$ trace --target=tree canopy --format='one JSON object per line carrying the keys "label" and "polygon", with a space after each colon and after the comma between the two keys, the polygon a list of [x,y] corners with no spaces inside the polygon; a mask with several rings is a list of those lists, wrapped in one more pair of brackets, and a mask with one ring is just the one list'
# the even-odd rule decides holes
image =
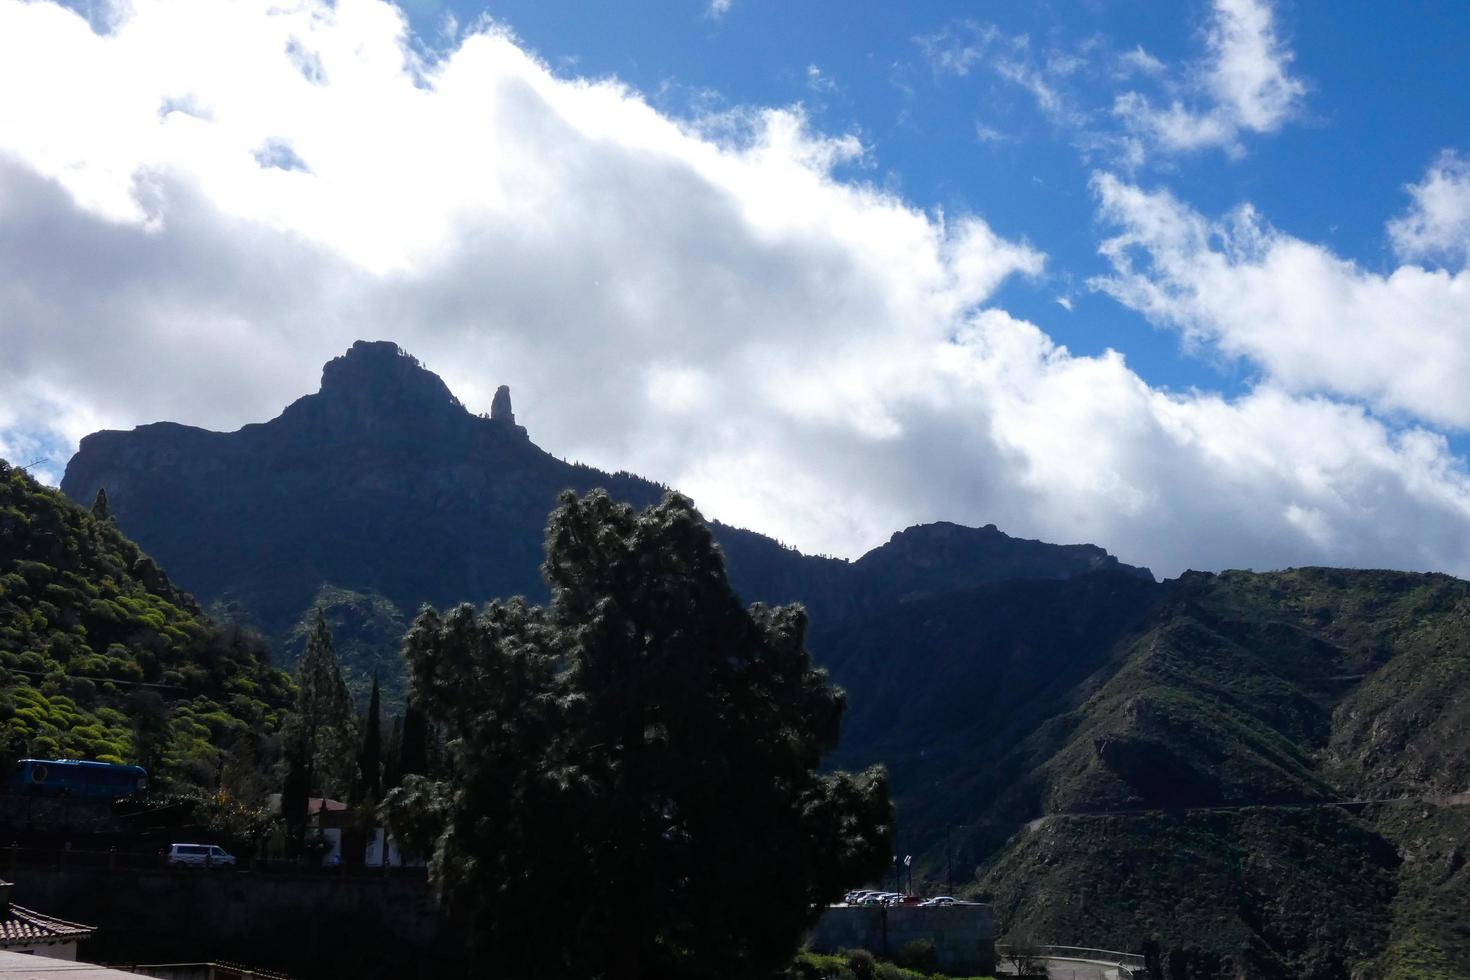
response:
{"label": "tree canopy", "polygon": [[883,772],[821,773],[819,761],[836,743],[845,700],[805,651],[806,614],[799,606],[744,608],[729,585],[721,553],[691,501],[674,493],[639,513],[596,491],[580,501],[568,492],[549,521],[544,569],[553,600],[541,608],[518,599],[421,615],[405,642],[414,702],[448,732],[451,774],[443,783],[413,776],[387,800],[390,820],[409,846],[432,852],[431,873],[452,913],[467,924],[487,962],[512,977],[695,978],[761,976],[788,961],[820,907],[852,885],[879,875],[889,859],[890,807]]}
{"label": "tree canopy", "polygon": [[216,787],[228,747],[247,732],[267,744],[291,695],[289,677],[271,666],[264,642],[240,628],[216,625],[117,527],[101,491],[91,513],[0,459],[0,773],[8,773],[5,760],[25,756],[139,763],[149,769],[153,791],[185,791]]}
{"label": "tree canopy", "polygon": [[353,705],[336,656],[330,631],[320,610],[296,670],[296,697],[293,711],[287,720],[285,735],[286,752],[293,765],[300,768],[307,794],[343,798],[349,793],[357,775],[357,736]]}

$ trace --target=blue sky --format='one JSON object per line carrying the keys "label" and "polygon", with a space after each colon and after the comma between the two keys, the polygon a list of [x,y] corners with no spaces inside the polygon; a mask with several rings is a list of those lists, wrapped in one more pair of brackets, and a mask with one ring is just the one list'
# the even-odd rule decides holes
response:
{"label": "blue sky", "polygon": [[807,550],[855,556],[909,523],[946,518],[1059,541],[1091,540],[1159,570],[1323,563],[1470,571],[1470,270],[1470,11],[1454,3],[1091,0],[1073,3],[603,3],[293,0],[267,8],[205,0],[0,1],[0,300],[4,301],[0,455],[52,458],[38,470],[51,479],[85,432],[166,418],[221,429],[264,419],[313,386],[321,363],[363,336],[398,340],[479,411],[504,381],[537,442],[556,454],[641,472],[689,491],[710,514],[774,534]]}
{"label": "blue sky", "polygon": [[[978,32],[993,26],[1009,38],[1028,38],[1035,63],[1057,56],[1099,61],[1140,48],[1178,72],[1203,59],[1211,6],[1199,0],[1166,5],[1150,0],[1100,0],[1056,3],[880,2],[783,3],[772,0],[735,0],[719,15],[697,2],[557,4],[526,0],[485,4],[414,0],[403,4],[423,38],[435,39],[448,15],[465,25],[487,16],[506,26],[561,74],[621,78],[671,114],[690,115],[721,106],[801,104],[822,131],[858,134],[870,152],[849,173],[896,189],[920,207],[981,215],[1002,235],[1029,240],[1051,257],[1047,282],[1013,284],[1000,296],[1006,307],[1043,323],[1052,336],[1081,354],[1117,347],[1151,384],[1240,390],[1251,367],[1183,353],[1174,336],[1157,332],[1135,314],[1085,289],[1085,279],[1107,271],[1096,250],[1103,234],[1090,212],[1089,176],[1107,157],[1077,150],[1077,128],[1048,117],[1024,88],[997,75],[982,55],[961,75],[934,64],[933,50],[976,45]],[[1406,206],[1405,189],[1445,147],[1470,148],[1470,10],[1452,0],[1398,5],[1345,0],[1330,4],[1287,3],[1275,8],[1279,31],[1291,54],[1291,71],[1308,88],[1299,112],[1279,132],[1245,140],[1239,158],[1207,150],[1170,156],[1138,168],[1139,180],[1167,187],[1208,215],[1250,200],[1279,228],[1380,272],[1395,265],[1383,224]],[[1058,81],[1058,90],[1080,111],[1104,117],[1117,89]],[[1074,299],[1075,317],[1053,307],[1057,293]]]}

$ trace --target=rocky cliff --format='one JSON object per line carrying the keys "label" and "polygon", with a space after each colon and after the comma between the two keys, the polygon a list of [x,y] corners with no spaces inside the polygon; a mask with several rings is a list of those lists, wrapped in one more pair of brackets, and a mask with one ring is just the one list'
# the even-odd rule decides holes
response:
{"label": "rocky cliff", "polygon": [[[105,486],[119,523],[205,604],[219,604],[263,629],[293,659],[292,626],[318,600],[342,608],[341,623],[374,618],[397,625],[426,603],[438,606],[519,594],[540,600],[546,593],[539,571],[544,524],[559,491],[605,488],[619,499],[641,506],[657,500],[666,488],[628,473],[609,473],[559,460],[537,447],[516,420],[508,387],[497,390],[489,418],[470,414],[437,376],[390,342],[360,342],[324,367],[320,390],[291,404],[275,420],[220,434],[170,422],[88,435],[67,467],[61,489],[75,500],[88,501]],[[856,562],[806,556],[751,531],[716,527],[734,581],[747,601],[804,601],[817,622],[830,622],[894,602],[1009,578],[1063,578],[1105,567],[1151,579],[1146,570],[1129,568],[1093,545],[1059,546],[1010,538],[992,526],[981,529],[937,524],[910,528]],[[374,664],[391,666],[397,636],[383,636]],[[367,616],[383,599],[396,611],[385,616]],[[349,662],[362,680],[370,664]]]}

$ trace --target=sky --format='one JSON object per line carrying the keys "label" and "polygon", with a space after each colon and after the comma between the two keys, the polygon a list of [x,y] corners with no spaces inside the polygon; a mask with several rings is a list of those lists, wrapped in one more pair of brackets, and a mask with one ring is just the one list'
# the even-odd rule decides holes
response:
{"label": "sky", "polygon": [[440,375],[473,411],[487,411],[497,384],[511,385],[518,419],[550,453],[676,485],[711,516],[768,533],[807,552],[855,557],[915,522],[950,520],[1058,542],[1091,541],[1157,573],[1315,564],[1470,572],[1470,31],[1470,9],[1458,2],[1312,4],[1258,0],[892,3],[689,0],[607,3],[314,0],[0,0],[0,455],[55,483],[82,435],[166,419],[225,431],[266,419],[318,384],[321,365],[359,339],[392,339]]}

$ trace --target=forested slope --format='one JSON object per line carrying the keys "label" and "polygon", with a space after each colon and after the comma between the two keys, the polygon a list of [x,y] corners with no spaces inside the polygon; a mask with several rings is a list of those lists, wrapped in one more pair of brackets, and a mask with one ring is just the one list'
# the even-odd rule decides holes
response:
{"label": "forested slope", "polygon": [[[888,760],[900,806],[900,849],[916,849],[930,878],[942,881],[953,858],[970,892],[991,897],[1006,933],[1051,942],[1133,949],[1149,937],[1227,957],[1253,977],[1470,976],[1470,872],[1465,867],[1467,809],[1448,797],[1470,789],[1470,584],[1445,575],[1303,568],[1279,573],[1190,574],[1158,586],[1094,574],[1061,583],[1015,582],[929,599],[861,625],[814,635],[813,645],[847,687],[854,706],[843,764]],[[1339,801],[1400,801],[1341,807]]]}
{"label": "forested slope", "polygon": [[162,786],[214,786],[222,758],[233,741],[245,732],[271,739],[291,688],[287,676],[269,665],[262,642],[236,629],[219,629],[207,620],[193,599],[173,586],[156,564],[114,526],[31,479],[24,471],[0,461],[0,712],[8,759],[24,756],[92,759],[144,764]]}

